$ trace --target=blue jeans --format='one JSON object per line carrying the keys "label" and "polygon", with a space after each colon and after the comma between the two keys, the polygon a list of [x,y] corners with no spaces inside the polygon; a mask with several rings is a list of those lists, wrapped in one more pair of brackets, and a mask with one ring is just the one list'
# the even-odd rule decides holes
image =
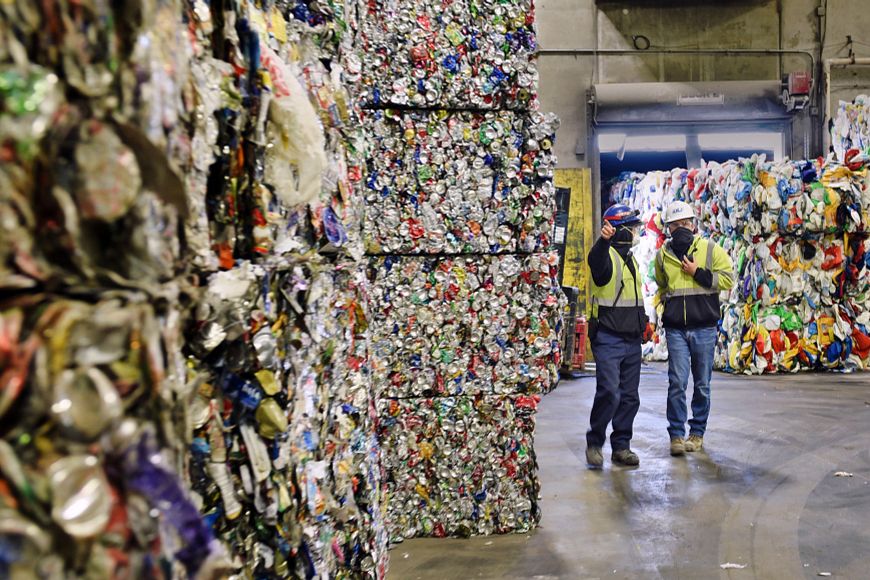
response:
{"label": "blue jeans", "polygon": [[638,392],[641,364],[641,338],[630,340],[600,329],[592,345],[596,368],[596,393],[591,411],[590,428],[587,434],[587,447],[602,447],[606,439],[606,431],[608,424],[612,422],[611,446],[614,452],[629,448],[633,432],[633,422],[640,405]]}
{"label": "blue jeans", "polygon": [[666,336],[668,352],[668,375],[669,385],[667,405],[668,432],[671,438],[684,438],[686,433],[685,428],[687,420],[687,398],[686,393],[690,369],[694,385],[692,400],[692,417],[688,422],[690,435],[704,436],[711,405],[710,386],[714,354],[718,336],[717,327],[708,327],[688,330],[666,328]]}

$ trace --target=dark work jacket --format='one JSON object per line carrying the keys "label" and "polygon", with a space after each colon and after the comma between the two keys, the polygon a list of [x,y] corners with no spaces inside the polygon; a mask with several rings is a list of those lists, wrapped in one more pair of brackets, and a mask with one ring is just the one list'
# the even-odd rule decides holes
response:
{"label": "dark work jacket", "polygon": [[[630,310],[631,314],[626,315],[626,308],[611,308],[598,304],[598,322],[599,328],[628,339],[639,339],[643,334],[649,321],[645,312],[642,294],[635,292],[636,288],[627,285],[623,288],[621,298],[627,299],[635,298],[638,306]],[[589,253],[587,260],[593,282],[598,286],[604,286],[609,282],[613,273],[613,267],[610,255],[611,242],[600,237]],[[617,245],[613,246],[636,278],[641,274],[634,269],[634,262],[631,258],[630,245]]]}

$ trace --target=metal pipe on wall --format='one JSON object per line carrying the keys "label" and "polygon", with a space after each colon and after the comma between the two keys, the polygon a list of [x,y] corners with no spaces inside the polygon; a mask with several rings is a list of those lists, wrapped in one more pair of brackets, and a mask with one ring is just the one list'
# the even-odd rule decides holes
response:
{"label": "metal pipe on wall", "polygon": [[[782,0],[777,0],[776,5],[778,25],[778,50],[782,50],[783,46],[783,7]],[[780,52],[778,56],[778,73],[780,78],[783,76],[783,56]],[[816,73],[813,70],[811,74]]]}
{"label": "metal pipe on wall", "polygon": [[[795,49],[734,49],[720,48],[698,49],[650,48],[645,50],[635,49],[581,48],[559,48],[551,49],[541,48],[535,53],[541,56],[639,56],[646,54],[719,55],[740,57],[745,56],[772,56],[795,55],[806,59],[809,63],[809,69],[813,77],[814,90],[811,105],[817,107],[818,105],[816,95],[820,95],[816,88],[820,85],[819,72],[816,56],[809,50]],[[817,134],[818,128],[811,125],[809,138],[813,140],[814,144],[822,140],[813,139]]]}

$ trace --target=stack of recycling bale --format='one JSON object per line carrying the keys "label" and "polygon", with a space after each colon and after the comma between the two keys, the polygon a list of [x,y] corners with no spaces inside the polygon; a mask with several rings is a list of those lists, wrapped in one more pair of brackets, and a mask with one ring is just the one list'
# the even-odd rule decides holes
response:
{"label": "stack of recycling bale", "polygon": [[206,577],[233,574],[249,577],[384,577],[386,537],[379,505],[381,480],[367,352],[368,290],[362,240],[362,133],[348,88],[360,71],[351,10],[338,4],[322,10],[305,2],[217,3],[166,1],[129,7],[122,3],[14,3],[1,11],[0,193],[2,280],[3,385],[0,396],[1,577]]}
{"label": "stack of recycling bale", "polygon": [[[843,165],[832,158],[810,162],[768,162],[763,156],[722,163],[710,163],[699,169],[623,175],[611,190],[612,198],[641,210],[647,223],[645,239],[636,251],[643,270],[651,277],[650,262],[665,239],[660,215],[673,200],[686,201],[695,207],[701,233],[727,249],[734,263],[736,284],[724,306],[715,366],[726,371],[747,373],[788,372],[823,368],[848,370],[863,369],[870,363],[870,303],[866,224],[870,223],[870,193],[867,164],[870,156],[856,151],[850,154],[849,163]],[[648,308],[654,315],[660,310],[654,280],[647,279],[645,289]],[[661,329],[647,351],[653,358],[667,354]]]}
{"label": "stack of recycling bale", "polygon": [[831,126],[831,144],[837,159],[842,162],[848,161],[847,154],[851,151],[866,151],[870,146],[870,95],[858,95],[853,102],[840,101],[836,115]]}
{"label": "stack of recycling bale", "polygon": [[360,93],[365,102],[371,152],[366,177],[365,242],[371,269],[371,365],[377,396],[388,528],[392,542],[416,536],[471,535],[527,530],[538,522],[538,482],[533,448],[534,414],[541,395],[554,387],[558,369],[561,295],[555,281],[558,259],[548,251],[554,211],[552,142],[557,123],[554,117],[537,112],[535,68],[529,58],[535,47],[533,7],[529,0],[501,2],[397,2],[369,1],[361,41],[367,50]]}
{"label": "stack of recycling bale", "polygon": [[184,272],[186,247],[178,233],[190,209],[184,188],[167,152],[186,147],[181,88],[185,83],[186,55],[174,52],[183,33],[181,5],[167,2],[143,12],[111,8],[109,3],[6,3],[0,12],[0,213],[4,224],[0,236],[0,280],[3,296],[0,312],[2,382],[0,388],[0,577],[146,577],[195,575],[216,562],[222,550],[186,488],[183,475],[188,434],[182,418],[186,404],[185,358],[182,351],[188,304],[196,300],[198,292]]}
{"label": "stack of recycling bale", "polygon": [[352,42],[357,25],[347,8],[328,9],[301,3],[234,4],[220,12],[203,4],[197,12],[193,70],[209,83],[197,86],[201,124],[192,139],[204,146],[194,164],[188,195],[195,200],[199,219],[189,231],[203,291],[187,335],[188,384],[193,396],[188,419],[192,434],[187,472],[203,513],[227,549],[232,569],[247,576],[310,577],[384,577],[386,566],[386,538],[380,507],[380,470],[367,358],[368,294],[362,243],[362,159],[353,146],[364,137],[349,89],[360,59]]}

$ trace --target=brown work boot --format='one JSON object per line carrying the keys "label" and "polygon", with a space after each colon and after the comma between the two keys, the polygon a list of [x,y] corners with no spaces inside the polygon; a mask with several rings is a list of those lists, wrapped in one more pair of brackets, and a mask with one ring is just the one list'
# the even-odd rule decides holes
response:
{"label": "brown work boot", "polygon": [[631,467],[638,466],[640,462],[638,455],[629,449],[623,449],[618,451],[614,451],[612,455],[612,461],[614,464]]}
{"label": "brown work boot", "polygon": [[685,440],[681,437],[671,438],[670,445],[670,452],[671,456],[680,456],[684,455],[686,451]]}
{"label": "brown work boot", "polygon": [[602,451],[600,447],[587,447],[586,451],[586,455],[587,467],[590,469],[602,469],[604,461]]}
{"label": "brown work boot", "polygon": [[692,452],[701,451],[703,447],[703,436],[695,435],[690,435],[685,442],[684,446],[686,452]]}

